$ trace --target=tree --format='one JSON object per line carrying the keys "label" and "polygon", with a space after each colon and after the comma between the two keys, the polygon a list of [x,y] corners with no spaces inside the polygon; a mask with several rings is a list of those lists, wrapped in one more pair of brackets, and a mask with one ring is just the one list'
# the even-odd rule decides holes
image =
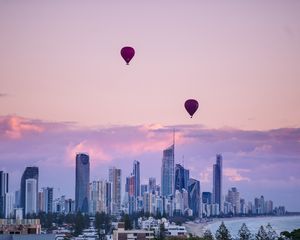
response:
{"label": "tree", "polygon": [[130,218],[128,214],[124,214],[123,219],[125,226],[125,230],[129,230],[132,229],[132,223]]}
{"label": "tree", "polygon": [[269,222],[268,225],[266,227],[266,231],[268,238],[268,240],[274,240],[278,239],[278,237],[277,233],[273,229],[270,224]]}
{"label": "tree", "polygon": [[291,232],[286,231],[282,232],[281,231],[280,238],[278,239],[283,240],[287,240],[285,239],[290,240],[288,239],[295,240],[300,240],[300,229],[296,229]]}
{"label": "tree", "polygon": [[268,236],[263,226],[262,225],[259,229],[259,230],[255,237],[256,239],[257,240],[268,240]]}
{"label": "tree", "polygon": [[239,231],[238,235],[240,240],[250,240],[251,238],[252,237],[250,232],[248,228],[245,223],[243,223]]}
{"label": "tree", "polygon": [[203,238],[201,239],[206,240],[213,240],[214,238],[211,231],[208,229],[204,232]]}
{"label": "tree", "polygon": [[216,239],[219,240],[230,240],[232,239],[229,231],[226,227],[224,223],[225,222],[222,222],[217,231],[215,235]]}
{"label": "tree", "polygon": [[164,240],[165,238],[165,230],[164,223],[161,223],[160,226],[159,234],[159,238],[160,240]]}
{"label": "tree", "polygon": [[74,234],[76,236],[77,236],[82,233],[83,230],[85,226],[85,221],[84,217],[81,212],[78,212],[76,215],[75,219]]}

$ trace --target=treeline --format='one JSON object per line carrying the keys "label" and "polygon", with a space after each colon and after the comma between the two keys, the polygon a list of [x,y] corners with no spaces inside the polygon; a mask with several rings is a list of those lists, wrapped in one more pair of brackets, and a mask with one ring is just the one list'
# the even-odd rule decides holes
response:
{"label": "treeline", "polygon": [[[40,219],[41,228],[47,231],[46,232],[50,233],[54,230],[56,230],[61,227],[63,227],[71,232],[72,236],[77,236],[81,234],[83,230],[90,227],[90,216],[87,214],[82,214],[81,212],[64,214],[60,213],[47,213],[41,212],[38,214],[31,214],[26,216],[26,218],[31,219]],[[111,224],[113,219],[110,215],[103,213],[97,213],[94,217],[94,223],[99,235],[104,235],[109,233],[112,229]]]}
{"label": "treeline", "polygon": [[[210,230],[206,230],[203,236],[204,237],[190,236],[189,240],[300,240],[300,229],[295,230],[290,233],[291,232],[283,231],[279,236],[271,226],[269,223],[266,227],[262,226],[261,226],[256,234],[251,234],[250,230],[248,228],[244,222],[239,230],[238,235],[236,238],[232,237],[229,231],[225,225],[223,221],[214,235],[212,234]],[[172,240],[179,239],[178,237],[170,237],[172,238],[168,238],[168,240]]]}

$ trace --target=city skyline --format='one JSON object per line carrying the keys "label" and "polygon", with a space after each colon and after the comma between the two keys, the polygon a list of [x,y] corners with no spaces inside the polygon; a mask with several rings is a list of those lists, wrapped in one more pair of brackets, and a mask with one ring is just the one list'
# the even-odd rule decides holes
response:
{"label": "city skyline", "polygon": [[[17,189],[19,184],[14,182],[21,176],[15,173],[21,172],[19,165],[29,161],[29,165],[39,165],[40,169],[47,170],[47,174],[43,174],[42,186],[50,186],[56,189],[55,194],[62,192],[73,198],[74,194],[72,190],[74,176],[74,157],[79,151],[88,152],[91,157],[91,164],[94,169],[91,173],[91,181],[106,178],[108,168],[114,165],[123,169],[122,181],[125,182],[124,176],[132,172],[132,162],[134,158],[141,162],[141,184],[146,183],[149,177],[156,177],[156,181],[160,182],[160,170],[152,170],[154,161],[160,169],[163,150],[172,143],[173,128],[177,127],[176,134],[176,142],[175,163],[182,163],[184,154],[184,163],[186,168],[190,169],[190,176],[201,181],[201,191],[212,191],[212,184],[213,180],[212,169],[216,152],[222,152],[226,162],[224,169],[224,183],[223,192],[235,185],[238,189],[245,189],[244,197],[250,199],[263,193],[269,199],[273,199],[275,205],[285,205],[289,211],[298,211],[298,192],[293,190],[297,188],[297,168],[292,164],[298,152],[297,141],[299,131],[291,129],[282,129],[265,132],[255,132],[230,129],[216,130],[204,129],[200,126],[179,126],[165,127],[160,126],[119,127],[102,129],[102,132],[97,132],[93,129],[87,133],[85,128],[82,133],[78,127],[68,129],[70,132],[66,134],[64,127],[66,123],[53,126],[53,123],[46,124],[42,122],[18,119],[20,126],[26,126],[26,129],[10,129],[20,134],[16,142],[14,138],[5,137],[12,140],[4,142],[3,149],[10,149],[17,143],[23,144],[23,140],[29,144],[35,142],[30,149],[27,145],[25,153],[22,148],[17,149],[23,153],[24,158],[17,163],[12,159],[11,171],[7,162],[4,170],[12,173],[11,177],[13,189]],[[42,149],[53,147],[52,139],[60,139],[54,151],[37,153],[35,148],[37,141]],[[76,138],[83,135],[90,135],[85,141],[81,141],[70,148],[70,143]],[[47,145],[38,139],[50,135]],[[275,166],[267,166],[261,162],[262,157],[267,162],[275,164]],[[57,132],[57,126],[61,126],[64,130],[61,134]],[[291,197],[287,198],[277,192],[280,186],[280,191]],[[69,134],[72,139],[63,145]],[[129,132],[138,137],[128,138]],[[275,178],[274,173],[280,174],[280,179]],[[289,155],[284,148],[289,145]],[[57,174],[51,175],[51,167]],[[36,132],[40,128],[44,128],[43,132]],[[261,170],[257,168],[257,164],[261,165]],[[130,167],[128,167],[127,161],[130,161]],[[31,161],[35,159],[42,159],[38,161]],[[281,166],[277,173],[277,166]],[[287,168],[285,172],[280,171]],[[123,138],[128,140],[123,142]],[[111,154],[111,159],[107,158]],[[105,141],[101,140],[104,136]],[[292,141],[296,143],[291,145]],[[194,151],[196,146],[198,150]]]}

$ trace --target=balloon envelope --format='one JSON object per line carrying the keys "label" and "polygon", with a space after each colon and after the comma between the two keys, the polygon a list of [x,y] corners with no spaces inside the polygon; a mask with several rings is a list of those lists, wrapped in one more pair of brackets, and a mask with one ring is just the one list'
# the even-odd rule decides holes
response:
{"label": "balloon envelope", "polygon": [[191,117],[192,119],[192,117],[197,110],[199,106],[198,101],[194,99],[190,99],[186,100],[186,101],[184,105],[186,110],[189,114]]}
{"label": "balloon envelope", "polygon": [[120,54],[121,52],[121,55],[127,64],[128,66],[129,64],[129,63],[135,54],[135,52],[134,48],[127,46],[122,48]]}

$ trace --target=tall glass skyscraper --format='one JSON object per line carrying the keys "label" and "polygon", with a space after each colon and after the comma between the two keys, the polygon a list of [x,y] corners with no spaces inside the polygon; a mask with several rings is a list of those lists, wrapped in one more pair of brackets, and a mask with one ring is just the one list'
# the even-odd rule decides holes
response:
{"label": "tall glass skyscraper", "polygon": [[201,217],[201,207],[200,182],[197,180],[191,178],[188,182],[188,200],[190,209],[194,210],[193,211],[193,215],[197,217]]}
{"label": "tall glass skyscraper", "polygon": [[139,195],[140,197],[140,162],[136,160],[133,163],[133,167],[134,183],[134,195],[136,199]]}
{"label": "tall glass skyscraper", "polygon": [[117,215],[120,213],[121,207],[121,169],[118,169],[114,167],[113,167],[109,169],[109,180],[111,183],[111,188],[112,192],[111,196],[112,196],[111,202],[112,206],[112,213],[113,215]]}
{"label": "tall glass skyscraper", "polygon": [[161,188],[162,194],[162,196],[167,196],[174,195],[174,185],[175,187],[174,180],[174,144],[168,148],[163,151],[162,165],[161,170],[161,184],[162,190]]}
{"label": "tall glass skyscraper", "polygon": [[219,204],[219,211],[222,212],[223,212],[223,208],[222,191],[222,156],[221,154],[217,154],[216,157],[216,164],[213,165],[213,203],[215,204]]}
{"label": "tall glass skyscraper", "polygon": [[5,196],[8,192],[8,173],[6,173],[2,171],[0,171],[0,218],[4,218],[5,214]]}
{"label": "tall glass skyscraper", "polygon": [[89,199],[89,190],[90,174],[90,170],[89,155],[88,155],[84,153],[79,153],[77,154],[76,155],[76,168],[75,197],[75,211],[84,213],[88,213],[89,211],[89,205],[88,207]]}
{"label": "tall glass skyscraper", "polygon": [[189,174],[189,170],[185,169],[184,167],[179,164],[176,164],[175,169],[175,190],[179,190],[181,193],[183,188],[184,189],[187,190],[188,186]]}
{"label": "tall glass skyscraper", "polygon": [[[35,202],[36,202],[38,206],[38,185],[39,171],[38,167],[34,167],[34,166],[32,167],[26,167],[21,179],[21,185],[20,189],[21,193],[20,200],[20,207],[23,208],[23,214],[25,214],[26,200],[26,180],[29,179],[35,179],[37,183],[33,183],[36,189],[34,191],[32,188],[32,193],[36,195],[34,197],[36,198]],[[30,185],[31,185],[32,182],[31,180]],[[30,200],[34,201],[33,199]]]}

